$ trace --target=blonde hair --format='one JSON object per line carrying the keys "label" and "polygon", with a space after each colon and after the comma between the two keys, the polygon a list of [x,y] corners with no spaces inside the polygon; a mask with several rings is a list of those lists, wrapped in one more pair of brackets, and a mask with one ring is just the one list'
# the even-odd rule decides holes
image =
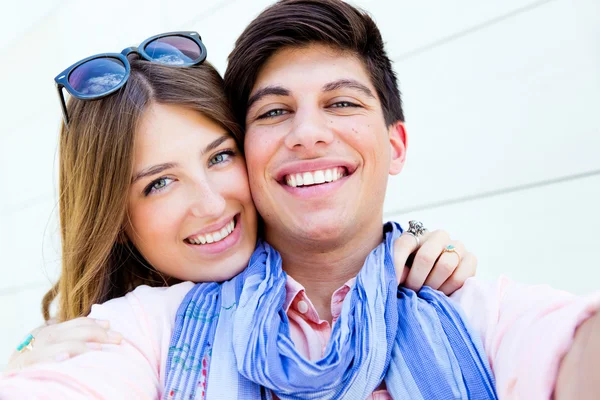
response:
{"label": "blonde hair", "polygon": [[164,286],[171,282],[149,265],[125,236],[124,224],[127,219],[128,195],[132,172],[135,132],[145,109],[152,103],[181,105],[200,112],[225,128],[240,144],[241,132],[232,115],[224,94],[222,78],[208,62],[189,68],[170,67],[139,60],[132,60],[130,77],[124,87],[114,94],[100,100],[86,101],[71,99],[68,104],[69,124],[61,126],[59,155],[60,161],[59,193],[60,227],[62,246],[62,268],[59,280],[43,298],[42,309],[45,320],[50,319],[50,305],[58,297],[58,319],[62,321],[86,315],[90,312],[91,306],[125,294],[139,285]]}

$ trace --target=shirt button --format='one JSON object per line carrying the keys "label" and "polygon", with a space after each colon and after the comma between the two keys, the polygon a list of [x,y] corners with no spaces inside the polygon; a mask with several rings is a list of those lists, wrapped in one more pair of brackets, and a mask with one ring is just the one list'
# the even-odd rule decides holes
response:
{"label": "shirt button", "polygon": [[309,309],[308,305],[304,300],[303,302],[302,300],[297,303],[297,308],[300,313],[305,314],[308,310]]}

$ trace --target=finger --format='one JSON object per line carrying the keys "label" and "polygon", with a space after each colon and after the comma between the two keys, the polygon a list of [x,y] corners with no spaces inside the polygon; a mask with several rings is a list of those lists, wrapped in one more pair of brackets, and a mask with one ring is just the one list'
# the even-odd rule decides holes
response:
{"label": "finger", "polygon": [[417,242],[414,236],[410,234],[404,233],[394,242],[394,265],[399,285],[403,282],[406,277],[407,273],[405,266],[409,257],[417,248]]}
{"label": "finger", "polygon": [[48,340],[54,343],[74,341],[81,342],[93,342],[109,344],[118,344],[122,341],[122,336],[120,333],[110,330],[105,329],[97,325],[89,325],[85,326],[80,326],[70,329],[65,329],[61,330],[60,334]]}
{"label": "finger", "polygon": [[102,350],[102,345],[95,343],[90,344],[83,342],[76,341],[72,342],[63,342],[58,344],[35,348],[31,351],[25,352],[21,354],[20,367],[24,367],[45,362],[60,362],[88,352]]}
{"label": "finger", "polygon": [[477,260],[473,253],[467,252],[464,256],[459,266],[449,278],[443,283],[439,289],[441,291],[445,294],[449,295],[453,293],[457,290],[461,288],[466,280],[471,277],[475,274],[477,264]]}
{"label": "finger", "polygon": [[448,244],[453,245],[458,253],[450,252],[445,252],[442,249],[442,253],[439,257],[432,270],[427,277],[424,283],[425,286],[429,286],[433,289],[439,289],[444,282],[451,276],[458,267],[460,263],[462,255],[465,253],[463,243],[456,241],[452,241]]}
{"label": "finger", "polygon": [[97,319],[86,317],[80,317],[74,319],[63,322],[56,325],[62,327],[60,328],[71,329],[76,327],[85,326],[91,326],[98,325],[107,330],[110,326],[109,321]]}
{"label": "finger", "polygon": [[448,233],[440,230],[436,230],[429,235],[418,250],[415,256],[413,264],[405,282],[405,286],[410,289],[417,291],[422,287],[427,277],[434,267],[437,260],[443,249],[450,240]]}
{"label": "finger", "polygon": [[67,341],[93,342],[106,343],[119,343],[121,339],[120,335],[108,330],[109,325],[108,321],[97,320],[90,318],[83,317],[47,327],[36,339],[38,342],[49,343],[59,343]]}
{"label": "finger", "polygon": [[82,342],[64,342],[59,344],[39,346],[34,345],[33,350],[20,353],[13,360],[12,358],[7,366],[6,371],[16,371],[32,365],[47,362],[60,362],[90,351],[102,349],[102,345],[96,343],[90,344]]}

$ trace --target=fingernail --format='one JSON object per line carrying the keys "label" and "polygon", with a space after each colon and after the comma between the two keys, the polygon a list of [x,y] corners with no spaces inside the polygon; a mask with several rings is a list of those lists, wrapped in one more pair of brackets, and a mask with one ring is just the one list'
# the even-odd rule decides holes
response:
{"label": "fingernail", "polygon": [[86,346],[91,349],[94,350],[101,350],[102,348],[101,344],[96,342],[86,342]]}
{"label": "fingernail", "polygon": [[55,358],[56,363],[57,362],[60,362],[66,360],[70,358],[70,355],[68,353],[64,352],[63,353],[59,353]]}
{"label": "fingernail", "polygon": [[107,333],[110,341],[111,342],[118,344],[120,343],[122,339],[122,335],[120,333],[113,331],[108,331]]}
{"label": "fingernail", "polygon": [[111,326],[110,325],[109,321],[105,320],[101,320],[97,319],[94,321],[99,325],[105,329],[107,329]]}

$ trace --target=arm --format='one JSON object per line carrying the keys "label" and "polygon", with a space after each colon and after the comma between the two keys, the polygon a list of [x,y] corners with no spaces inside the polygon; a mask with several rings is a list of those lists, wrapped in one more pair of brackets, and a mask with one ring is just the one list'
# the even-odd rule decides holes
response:
{"label": "arm", "polygon": [[573,344],[560,364],[554,396],[556,400],[570,399],[587,400],[597,399],[600,392],[600,313],[596,312],[594,316],[585,321],[577,330],[574,339]]}
{"label": "arm", "polygon": [[178,305],[193,284],[186,283],[167,288],[157,288],[139,287],[133,292],[122,298],[112,300],[102,305],[93,307],[90,317],[109,321],[112,329],[121,333],[123,338],[121,344],[103,345],[102,351],[91,351],[59,363],[40,364],[18,371],[9,373],[0,380],[0,399],[43,398],[79,399],[84,398],[108,399],[123,398],[159,398],[162,389],[161,374],[164,356],[167,350]]}
{"label": "arm", "polygon": [[471,325],[481,338],[496,379],[497,390],[500,398],[550,399],[556,386],[561,361],[567,353],[576,349],[574,339],[577,328],[587,321],[593,321],[590,317],[595,314],[600,307],[600,292],[587,296],[577,296],[542,285],[530,286],[516,283],[504,278],[494,283],[488,283],[472,279],[467,280],[463,288],[450,297],[459,303]]}

